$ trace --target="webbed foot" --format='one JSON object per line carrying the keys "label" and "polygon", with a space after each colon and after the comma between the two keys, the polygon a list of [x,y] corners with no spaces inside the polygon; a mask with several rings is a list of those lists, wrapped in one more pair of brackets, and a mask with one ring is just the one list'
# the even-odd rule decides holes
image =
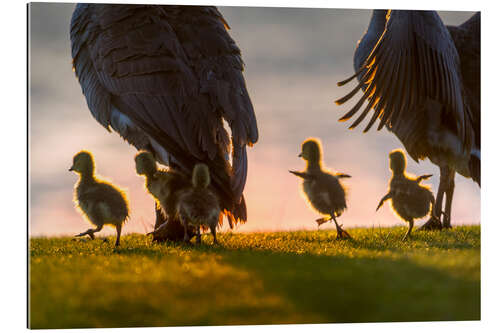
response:
{"label": "webbed foot", "polygon": [[342,226],[343,225],[339,225],[337,228],[337,236],[336,238],[337,240],[342,239],[352,239],[352,238],[349,233],[341,228]]}

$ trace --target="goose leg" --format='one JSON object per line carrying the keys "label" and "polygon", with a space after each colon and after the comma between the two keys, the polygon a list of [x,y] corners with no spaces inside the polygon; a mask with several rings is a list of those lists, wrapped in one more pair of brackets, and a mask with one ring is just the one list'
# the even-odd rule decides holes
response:
{"label": "goose leg", "polygon": [[438,217],[439,217],[440,221],[442,220],[442,214],[443,198],[445,193],[448,186],[448,177],[449,169],[446,167],[441,167],[440,170],[440,181],[438,191],[438,193],[436,197],[436,203],[434,207],[434,215]]}
{"label": "goose leg", "polygon": [[453,170],[449,170],[448,177],[446,192],[445,213],[443,219],[443,227],[446,228],[451,228],[451,209],[454,191],[455,185],[454,176],[455,178],[455,171]]}
{"label": "goose leg", "polygon": [[201,243],[201,235],[200,230],[200,226],[199,224],[196,228],[196,243],[199,244]]}
{"label": "goose leg", "polygon": [[151,232],[150,232],[145,235],[154,235],[158,233],[163,231],[167,227],[168,223],[166,222],[162,224],[155,229]]}
{"label": "goose leg", "polygon": [[[428,230],[438,230],[442,229],[441,219],[442,213],[442,208],[443,198],[445,191],[447,187],[448,177],[449,170],[448,167],[440,167],[440,180],[435,202],[433,206],[433,213],[429,220],[419,229]],[[438,219],[434,218],[437,217]]]}
{"label": "goose leg", "polygon": [[409,226],[407,231],[404,237],[403,236],[403,241],[404,241],[411,237],[411,232],[413,228],[414,224],[414,222],[412,218],[409,222]]}
{"label": "goose leg", "polygon": [[[165,216],[163,212],[159,206],[155,206],[156,216],[155,231],[153,235],[153,241],[160,242],[164,242],[168,240],[177,242],[184,240],[184,230],[182,221],[177,217],[173,217]],[[193,227],[188,225],[188,236],[191,240],[195,233]],[[162,225],[164,226],[160,229],[157,228]]]}
{"label": "goose leg", "polygon": [[156,219],[154,227],[153,237],[153,241],[159,242],[163,242],[167,239],[168,227],[167,229],[168,219],[164,214],[159,205],[155,201],[155,211]]}
{"label": "goose leg", "polygon": [[337,234],[337,239],[351,238],[351,236],[345,231],[341,228],[337,222],[334,214],[331,215],[331,216],[336,226]]}
{"label": "goose leg", "polygon": [[188,228],[187,221],[181,216],[179,216],[180,221],[184,228],[184,240],[187,244],[188,243],[190,242],[190,238],[188,234]]}
{"label": "goose leg", "polygon": [[156,219],[154,229],[157,229],[160,225],[164,224],[167,220],[158,204],[155,201],[155,207]]}
{"label": "goose leg", "polygon": [[214,244],[218,244],[216,236],[216,227],[215,225],[211,225],[210,228],[211,232],[213,236],[213,242]]}

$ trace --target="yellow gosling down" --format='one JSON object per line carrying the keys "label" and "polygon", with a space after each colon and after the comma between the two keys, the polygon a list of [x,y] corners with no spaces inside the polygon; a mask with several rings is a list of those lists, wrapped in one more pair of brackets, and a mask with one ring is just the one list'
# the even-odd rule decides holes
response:
{"label": "yellow gosling down", "polygon": [[78,237],[89,235],[91,239],[95,238],[94,233],[101,231],[104,225],[111,225],[115,227],[117,234],[115,246],[120,246],[120,237],[123,223],[129,216],[129,210],[127,198],[123,191],[117,187],[109,183],[99,179],[94,175],[95,167],[93,157],[91,153],[87,151],[81,151],[74,156],[73,160],[73,164],[69,170],[78,173],[80,178],[75,187],[75,196],[74,200],[82,214],[97,228],[90,229],[75,236]]}
{"label": "yellow gosling down", "polygon": [[350,178],[351,176],[341,173],[331,173],[322,169],[322,153],[321,142],[317,139],[312,138],[303,142],[302,147],[302,152],[298,155],[306,161],[306,168],[304,172],[293,171],[289,171],[293,174],[303,179],[303,190],[309,202],[313,209],[326,216],[316,220],[318,227],[322,224],[332,220],[335,224],[337,232],[337,239],[351,238],[348,232],[342,229],[342,226],[338,224],[336,219],[340,216],[347,207],[345,190],[340,181],[341,178]]}
{"label": "yellow gosling down", "polygon": [[411,237],[411,232],[414,225],[414,219],[422,218],[428,215],[435,202],[434,197],[428,186],[419,183],[433,175],[423,175],[416,178],[410,176],[406,174],[406,157],[401,149],[396,149],[389,153],[390,168],[393,174],[389,184],[389,191],[380,201],[376,209],[376,212],[383,205],[386,200],[391,199],[394,212],[403,220],[409,223],[408,229],[403,239],[405,240]]}
{"label": "yellow gosling down", "polygon": [[[191,186],[190,180],[174,170],[159,169],[153,155],[147,151],[140,151],[135,157],[136,170],[137,174],[145,177],[145,186],[147,191],[154,199],[164,216],[167,217],[167,221],[160,225],[155,227],[155,230],[147,234],[157,235],[168,232],[174,232],[182,237],[183,231],[181,225],[178,230],[167,230],[169,218],[175,217],[177,213],[176,208],[179,198],[180,191]],[[190,230],[191,238],[194,233]]]}
{"label": "yellow gosling down", "polygon": [[222,214],[217,196],[208,187],[210,184],[210,173],[207,165],[201,163],[194,166],[192,177],[192,182],[191,186],[182,190],[180,194],[176,209],[176,213],[184,227],[184,240],[187,242],[191,241],[188,235],[188,226],[194,226],[196,233],[196,243],[201,243],[200,227],[209,228],[213,236],[213,243],[217,245],[216,230],[217,225],[222,223]]}

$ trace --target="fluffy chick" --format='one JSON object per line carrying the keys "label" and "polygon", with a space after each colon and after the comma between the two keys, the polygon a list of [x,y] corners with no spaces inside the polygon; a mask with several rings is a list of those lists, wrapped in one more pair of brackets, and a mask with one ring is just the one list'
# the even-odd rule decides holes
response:
{"label": "fluffy chick", "polygon": [[201,243],[200,227],[209,227],[213,237],[213,243],[217,244],[216,233],[217,224],[222,222],[222,216],[217,196],[208,187],[210,184],[210,173],[207,165],[201,163],[194,166],[192,177],[192,183],[190,187],[182,190],[179,196],[179,200],[176,208],[176,212],[184,227],[184,240],[189,242],[190,238],[188,235],[188,226],[191,225],[195,227],[196,233],[196,239],[197,243]]}
{"label": "fluffy chick", "polygon": [[341,178],[349,178],[349,175],[340,173],[333,174],[322,169],[322,150],[320,141],[317,139],[308,139],[302,143],[302,152],[298,155],[306,161],[306,169],[304,172],[290,171],[293,175],[303,178],[303,190],[312,207],[320,213],[328,216],[316,220],[318,227],[323,223],[333,220],[336,226],[337,234],[337,239],[344,238],[352,238],[337,222],[336,218],[340,216],[347,207],[345,190],[340,181]]}
{"label": "fluffy chick", "polygon": [[[172,169],[168,170],[158,169],[156,161],[153,155],[149,152],[145,151],[140,151],[135,157],[136,170],[137,174],[145,177],[145,187],[155,200],[156,204],[167,218],[167,222],[157,226],[153,232],[149,233],[154,235],[171,232],[175,232],[176,235],[180,233],[181,238],[183,231],[179,223],[179,228],[175,228],[171,230],[167,229],[169,218],[176,217],[176,209],[179,198],[180,191],[185,188],[189,188],[191,184],[189,180],[181,174]],[[191,229],[191,236],[193,234]]]}
{"label": "fluffy chick", "polygon": [[117,236],[115,246],[119,246],[122,226],[129,215],[128,201],[123,191],[109,183],[95,177],[95,167],[93,157],[91,153],[87,151],[81,151],[74,156],[73,160],[73,164],[69,170],[79,174],[80,179],[75,186],[75,202],[83,214],[97,228],[88,230],[75,236],[78,237],[88,235],[94,240],[94,234],[102,229],[104,225],[111,225],[116,228]]}
{"label": "fluffy chick", "polygon": [[406,174],[406,157],[401,149],[397,149],[390,152],[389,156],[390,164],[390,168],[393,174],[389,186],[389,191],[380,201],[376,211],[381,207],[386,200],[391,199],[394,212],[403,220],[409,223],[408,229],[403,239],[404,240],[410,237],[412,229],[414,225],[414,219],[425,217],[429,212],[434,204],[434,197],[428,186],[419,183],[433,175],[424,175],[414,178]]}

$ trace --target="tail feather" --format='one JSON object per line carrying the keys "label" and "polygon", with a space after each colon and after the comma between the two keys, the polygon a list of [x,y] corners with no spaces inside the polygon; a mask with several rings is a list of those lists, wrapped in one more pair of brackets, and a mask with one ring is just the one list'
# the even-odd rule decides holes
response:
{"label": "tail feather", "polygon": [[235,218],[237,223],[239,222],[244,223],[247,219],[247,212],[245,199],[243,195],[242,194],[240,202],[237,204],[236,205],[234,209],[234,214],[233,214]]}
{"label": "tail feather", "polygon": [[469,163],[469,166],[470,174],[473,180],[480,186],[481,186],[481,163],[480,158],[474,155],[471,155]]}

